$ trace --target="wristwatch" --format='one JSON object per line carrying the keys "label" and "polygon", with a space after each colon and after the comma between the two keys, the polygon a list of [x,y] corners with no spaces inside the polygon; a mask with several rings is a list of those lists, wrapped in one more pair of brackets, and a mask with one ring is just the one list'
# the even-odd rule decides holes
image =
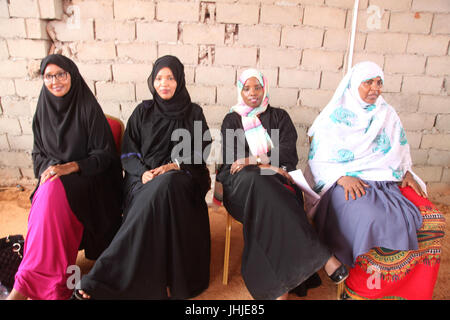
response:
{"label": "wristwatch", "polygon": [[260,157],[258,155],[256,158],[256,163],[258,166],[262,164],[262,161]]}

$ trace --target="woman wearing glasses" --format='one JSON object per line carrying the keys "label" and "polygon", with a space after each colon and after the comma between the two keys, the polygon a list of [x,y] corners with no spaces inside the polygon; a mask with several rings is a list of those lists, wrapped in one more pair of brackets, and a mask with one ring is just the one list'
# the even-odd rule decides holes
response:
{"label": "woman wearing glasses", "polygon": [[121,203],[122,171],[111,130],[99,104],[83,79],[73,61],[61,55],[50,55],[41,62],[41,71],[44,82],[39,98],[32,126],[34,137],[32,156],[35,175],[39,182],[32,196],[32,204],[29,216],[23,259],[15,278],[15,285],[8,299],[69,299],[72,293],[66,282],[69,276],[67,268],[76,264],[78,249],[85,249],[85,254],[88,259],[96,259],[109,244],[119,227],[121,220]]}
{"label": "woman wearing glasses", "polygon": [[[436,242],[439,226],[437,211],[433,219],[435,225],[430,225],[421,208],[431,208],[432,204],[426,198],[425,185],[413,171],[409,145],[407,141],[405,131],[395,110],[380,96],[385,78],[382,69],[373,62],[363,62],[354,66],[341,82],[331,100],[314,122],[308,133],[312,138],[309,156],[309,166],[313,177],[312,183],[316,191],[322,195],[314,217],[315,224],[321,238],[343,263],[353,267],[346,282],[355,296],[374,299],[392,297],[419,299],[431,298],[435,280],[436,270],[426,271],[420,276],[411,278],[415,265],[424,265],[424,258],[434,260],[439,249]],[[426,236],[417,233],[421,226],[437,232]]]}

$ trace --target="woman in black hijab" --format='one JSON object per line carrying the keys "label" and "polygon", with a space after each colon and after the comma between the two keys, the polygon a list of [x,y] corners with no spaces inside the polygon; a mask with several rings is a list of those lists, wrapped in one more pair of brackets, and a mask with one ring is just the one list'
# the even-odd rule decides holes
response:
{"label": "woman in black hijab", "polygon": [[32,125],[34,140],[32,154],[35,176],[39,179],[37,187],[33,193],[23,260],[16,275],[14,288],[9,298],[54,299],[68,299],[72,291],[67,287],[67,266],[75,265],[78,249],[85,249],[86,258],[96,259],[109,244],[121,224],[122,170],[111,130],[100,106],[79,72],[73,61],[61,55],[53,54],[42,60],[40,69],[44,80]]}
{"label": "woman in black hijab", "polygon": [[204,159],[208,157],[210,140],[209,129],[200,106],[191,102],[189,94],[185,88],[184,67],[176,57],[166,56],[157,59],[148,80],[148,84],[154,100],[147,100],[138,105],[130,117],[125,131],[122,150],[122,164],[126,173],[124,193],[125,199],[124,222],[111,244],[100,257],[89,274],[81,280],[81,290],[75,290],[75,298],[114,299],[186,299],[196,296],[209,286],[210,253],[210,233],[208,211],[204,197],[210,186],[209,174]]}

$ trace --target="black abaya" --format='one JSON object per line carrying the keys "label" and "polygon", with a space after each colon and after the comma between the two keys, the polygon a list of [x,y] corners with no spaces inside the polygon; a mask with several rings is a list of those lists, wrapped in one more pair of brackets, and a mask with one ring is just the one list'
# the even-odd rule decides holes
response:
{"label": "black abaya", "polygon": [[[166,287],[169,287],[171,298],[186,299],[197,295],[209,286],[210,236],[208,210],[204,198],[209,186],[209,174],[205,165],[182,165],[183,170],[167,172],[142,185],[140,172],[148,168],[156,167],[168,162],[170,158],[170,151],[157,161],[162,154],[154,149],[153,144],[163,142],[170,146],[170,140],[159,140],[157,133],[168,132],[167,128],[159,128],[155,122],[157,110],[151,107],[148,100],[137,107],[129,120],[124,139],[123,165],[126,172],[126,200],[125,219],[119,231],[111,244],[98,260],[89,274],[83,278],[81,288],[95,299],[168,299]],[[200,121],[203,125],[203,132],[208,130],[200,107],[194,104],[188,119]],[[141,147],[133,152],[131,146],[139,139]],[[138,133],[139,137],[133,136],[132,132]]]}
{"label": "black abaya", "polygon": [[[226,129],[242,129],[241,117],[236,113],[230,113],[224,119],[222,126],[224,163],[227,155],[234,152],[233,160],[223,165],[217,177],[223,184],[225,207],[234,218],[243,223],[244,243],[244,250],[242,258],[242,275],[249,291],[255,299],[275,299],[301,284],[325,264],[332,254],[320,243],[316,234],[307,219],[303,206],[302,192],[295,186],[291,186],[295,192],[285,187],[289,182],[279,174],[267,174],[269,170],[250,165],[233,175],[230,174],[230,165],[237,159],[236,150],[240,147],[245,151],[245,158],[250,155],[249,149],[246,139],[236,138],[234,142],[227,140]],[[267,110],[260,114],[260,121],[271,137],[274,143],[271,153],[272,157],[279,153],[279,159],[271,159],[273,163],[278,162],[280,167],[285,166],[288,171],[295,169],[298,160],[296,150],[297,134],[290,118],[286,111],[268,106]],[[279,129],[279,141],[273,138],[274,129]],[[245,142],[245,146],[237,145]]]}
{"label": "black abaya", "polygon": [[[127,124],[123,140],[122,161],[125,172],[125,200],[124,221],[114,240],[97,261],[92,270],[81,280],[81,288],[95,299],[186,299],[197,295],[207,288],[209,284],[210,252],[210,234],[208,210],[204,197],[210,186],[209,172],[204,161],[208,155],[209,131],[202,109],[198,105],[191,103],[189,96],[184,87],[184,72],[181,64],[172,57],[163,57],[156,61],[149,82],[153,84],[153,78],[163,66],[169,66],[177,80],[177,87],[175,95],[169,102],[158,99],[145,101],[136,107]],[[176,160],[180,163],[181,170],[172,170],[157,176],[143,185],[141,178],[144,172]],[[179,154],[171,154],[180,141],[176,138],[172,139],[174,132],[189,133],[188,141],[180,140],[190,147]],[[180,107],[178,112],[174,101],[178,101]],[[205,158],[197,157],[204,154]]]}
{"label": "black abaya", "polygon": [[56,64],[70,74],[71,80],[71,87],[68,93],[62,97],[56,97],[43,85],[39,98],[32,126],[34,137],[34,142],[32,154],[35,176],[40,180],[41,175],[50,165],[61,164],[73,161],[77,162],[80,171],[60,177],[71,209],[78,219],[84,226],[83,237],[79,249],[85,249],[85,256],[90,259],[96,259],[109,244],[121,224],[122,188],[122,170],[111,130],[101,108],[73,62],[64,56],[55,54],[47,57],[41,62],[41,73],[43,74],[48,64]]}
{"label": "black abaya", "polygon": [[100,257],[89,274],[83,278],[81,287],[95,299],[168,299],[166,287],[170,289],[170,297],[174,299],[186,299],[197,295],[209,286],[209,270],[210,246],[208,213],[206,203],[200,200],[193,201],[196,197],[196,186],[189,174],[183,171],[170,171],[157,177],[134,191],[135,195],[122,226],[111,244]]}

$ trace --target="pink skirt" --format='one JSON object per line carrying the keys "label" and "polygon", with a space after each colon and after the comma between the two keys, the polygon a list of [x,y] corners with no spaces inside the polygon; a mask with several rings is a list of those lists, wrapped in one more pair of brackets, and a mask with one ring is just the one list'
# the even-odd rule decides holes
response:
{"label": "pink skirt", "polygon": [[70,298],[73,290],[68,288],[67,279],[74,273],[67,273],[67,267],[75,265],[79,246],[83,235],[83,226],[72,211],[69,205],[62,182],[58,177],[53,181],[48,181],[38,188],[34,196],[28,220],[28,229],[24,246],[24,256],[15,277],[14,289],[20,293],[32,299],[43,300],[60,300]]}

